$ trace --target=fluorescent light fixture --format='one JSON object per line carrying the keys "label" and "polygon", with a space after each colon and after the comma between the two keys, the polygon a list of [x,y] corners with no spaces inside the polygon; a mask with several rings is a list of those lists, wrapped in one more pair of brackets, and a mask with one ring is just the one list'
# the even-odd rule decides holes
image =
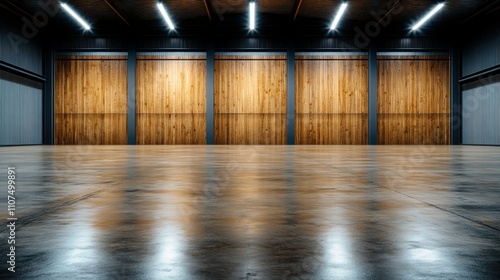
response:
{"label": "fluorescent light fixture", "polygon": [[91,29],[89,25],[74,11],[66,4],[65,3],[61,3],[61,6],[76,20],[87,30],[89,30]]}
{"label": "fluorescent light fixture", "polygon": [[256,2],[252,1],[249,3],[250,25],[250,30],[254,30],[255,28],[255,12],[256,14],[255,7],[255,3]]}
{"label": "fluorescent light fixture", "polygon": [[336,15],[332,24],[330,28],[332,30],[336,29],[336,27],[347,7],[347,3],[343,2],[345,3],[342,3],[340,9]]}
{"label": "fluorescent light fixture", "polygon": [[162,3],[158,3],[157,5],[161,13],[170,29],[174,30],[175,28],[173,24],[164,7]]}
{"label": "fluorescent light fixture", "polygon": [[416,24],[412,27],[412,30],[416,30],[430,18],[442,8],[443,8],[444,4],[445,3],[440,3],[431,11],[423,18]]}

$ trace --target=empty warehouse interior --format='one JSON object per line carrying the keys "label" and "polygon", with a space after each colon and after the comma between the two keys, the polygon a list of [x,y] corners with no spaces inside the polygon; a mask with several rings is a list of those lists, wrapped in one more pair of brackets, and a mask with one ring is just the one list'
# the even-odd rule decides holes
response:
{"label": "empty warehouse interior", "polygon": [[477,279],[497,279],[500,275],[500,46],[500,0],[361,0],[357,1],[327,0],[93,0],[85,1],[7,0],[0,2],[0,179],[0,218],[4,219],[0,234],[0,279]]}

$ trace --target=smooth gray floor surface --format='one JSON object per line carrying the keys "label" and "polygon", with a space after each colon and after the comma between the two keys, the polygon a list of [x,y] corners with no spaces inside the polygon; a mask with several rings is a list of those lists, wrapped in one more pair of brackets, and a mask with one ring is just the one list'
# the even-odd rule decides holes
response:
{"label": "smooth gray floor surface", "polygon": [[[305,279],[500,279],[500,147],[452,146],[32,146],[28,147],[0,147],[0,216],[4,225],[0,230],[0,279]],[[10,165],[16,168],[16,273],[7,272],[8,237],[7,218],[7,169]]]}

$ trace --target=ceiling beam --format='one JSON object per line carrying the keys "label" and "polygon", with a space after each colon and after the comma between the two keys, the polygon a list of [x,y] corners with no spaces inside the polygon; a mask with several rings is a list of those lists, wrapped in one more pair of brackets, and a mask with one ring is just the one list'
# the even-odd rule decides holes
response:
{"label": "ceiling beam", "polygon": [[293,22],[296,18],[298,14],[303,0],[295,0],[292,11],[293,18],[292,20]]}
{"label": "ceiling beam", "polygon": [[211,1],[212,0],[203,0],[208,17],[210,21],[212,21],[213,7]]}
{"label": "ceiling beam", "polygon": [[30,18],[32,17],[34,12],[29,9],[26,8],[21,6],[20,3],[14,3],[10,1],[4,1],[4,3],[6,3],[10,5],[11,9],[8,9],[12,11],[12,9],[17,10],[23,16]]}
{"label": "ceiling beam", "polygon": [[402,0],[400,0],[396,1],[392,6],[391,9],[388,10],[386,14],[384,14],[384,16],[380,18],[378,22],[376,23],[380,24],[385,18],[391,14],[396,7],[397,6],[400,4],[401,4]]}
{"label": "ceiling beam", "polygon": [[24,16],[20,13],[14,10],[2,3],[0,3],[0,6],[1,8],[6,10],[19,17],[23,17]]}
{"label": "ceiling beam", "polygon": [[478,7],[471,12],[468,17],[461,22],[460,25],[463,25],[469,21],[483,14],[488,10],[490,13],[492,10],[496,10],[495,7],[499,8],[498,7],[499,1],[497,0],[493,0],[495,1],[488,1],[484,2]]}
{"label": "ceiling beam", "polygon": [[111,4],[111,0],[103,0],[114,12],[115,14],[119,16],[126,25],[131,26],[131,25],[127,19],[125,17],[118,9],[112,2]]}

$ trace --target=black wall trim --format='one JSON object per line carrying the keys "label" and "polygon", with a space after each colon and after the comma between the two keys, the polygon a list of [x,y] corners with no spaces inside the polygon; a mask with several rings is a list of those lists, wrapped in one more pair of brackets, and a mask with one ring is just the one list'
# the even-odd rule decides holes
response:
{"label": "black wall trim", "polygon": [[286,119],[287,121],[286,125],[287,137],[287,144],[291,145],[295,144],[295,51],[291,45],[287,51],[287,115]]}
{"label": "black wall trim", "polygon": [[496,65],[496,66],[491,67],[466,76],[462,77],[457,81],[460,83],[464,83],[474,81],[474,80],[482,78],[487,75],[493,75],[499,73],[500,73],[500,65]]}
{"label": "black wall trim", "polygon": [[34,81],[44,83],[46,80],[46,78],[33,72],[24,69],[9,63],[0,60],[0,69],[20,76],[30,79]]}
{"label": "black wall trim", "polygon": [[128,58],[127,64],[128,78],[128,100],[127,121],[127,125],[128,145],[136,145],[136,49],[135,40],[131,40],[129,43]]}
{"label": "black wall trim", "polygon": [[450,140],[450,145],[458,145],[462,143],[461,138],[462,129],[460,103],[461,105],[461,95],[460,86],[458,81],[460,65],[459,56],[459,51],[456,49],[451,49],[450,54],[451,54],[450,81],[450,105],[451,111]]}
{"label": "black wall trim", "polygon": [[55,77],[54,52],[51,43],[47,43],[45,47],[44,58],[44,74],[47,78],[44,86],[43,95],[43,100],[42,100],[44,108],[43,109],[43,143],[46,145],[54,145],[55,131],[55,118],[54,120],[55,113],[54,109],[55,99],[55,89],[54,91]]}
{"label": "black wall trim", "polygon": [[206,140],[208,145],[212,145],[216,143],[214,143],[214,73],[215,53],[212,42],[208,45],[207,54],[207,63],[206,67],[207,71],[206,76]]}
{"label": "black wall trim", "polygon": [[368,102],[368,145],[377,145],[377,82],[377,50],[373,43],[370,47],[368,54]]}

